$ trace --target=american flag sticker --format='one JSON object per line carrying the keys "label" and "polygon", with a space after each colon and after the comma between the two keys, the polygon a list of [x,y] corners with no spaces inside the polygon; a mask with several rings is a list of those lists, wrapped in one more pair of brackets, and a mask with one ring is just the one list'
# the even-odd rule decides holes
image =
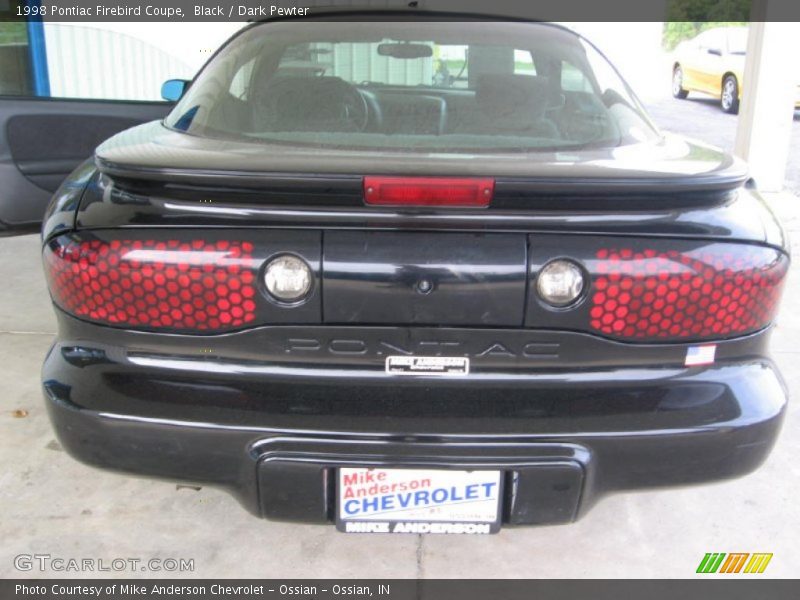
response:
{"label": "american flag sticker", "polygon": [[700,346],[690,346],[687,350],[685,362],[685,366],[693,366],[714,364],[715,359],[716,345],[702,345]]}

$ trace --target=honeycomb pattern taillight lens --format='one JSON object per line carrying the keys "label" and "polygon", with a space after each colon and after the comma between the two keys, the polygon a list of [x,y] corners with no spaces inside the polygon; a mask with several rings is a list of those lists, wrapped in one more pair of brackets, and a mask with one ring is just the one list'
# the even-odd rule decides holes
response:
{"label": "honeycomb pattern taillight lens", "polygon": [[141,328],[199,331],[215,331],[236,329],[254,321],[257,295],[255,263],[252,259],[253,244],[241,241],[115,240],[107,242],[98,239],[82,240],[64,237],[49,241],[44,257],[50,290],[56,304],[73,315],[100,323]]}
{"label": "honeycomb pattern taillight lens", "polygon": [[654,339],[715,338],[745,334],[765,327],[775,316],[788,263],[784,255],[772,249],[762,247],[725,244],[711,244],[702,248],[686,252],[646,249],[641,251],[623,247],[602,249],[596,252],[593,271],[597,274],[590,300],[590,326],[592,330],[614,337],[635,339],[648,338]]}

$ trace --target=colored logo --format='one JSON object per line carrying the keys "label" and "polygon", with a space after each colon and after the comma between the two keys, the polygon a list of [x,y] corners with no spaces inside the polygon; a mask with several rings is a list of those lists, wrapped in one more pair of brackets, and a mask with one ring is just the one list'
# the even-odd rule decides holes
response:
{"label": "colored logo", "polygon": [[744,573],[759,574],[764,572],[767,566],[773,557],[773,553],[706,553],[697,568],[696,572],[706,574],[714,573],[725,574]]}

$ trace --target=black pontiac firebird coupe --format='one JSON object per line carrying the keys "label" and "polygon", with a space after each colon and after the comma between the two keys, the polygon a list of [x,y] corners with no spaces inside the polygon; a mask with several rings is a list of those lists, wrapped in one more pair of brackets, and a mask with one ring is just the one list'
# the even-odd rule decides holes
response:
{"label": "black pontiac firebird coupe", "polygon": [[747,185],[744,164],[715,149],[658,132],[619,75],[587,41],[558,25],[465,18],[457,23],[424,13],[413,23],[351,13],[254,24],[233,38],[190,83],[169,82],[167,94],[179,89],[180,100],[165,120],[139,126],[112,137],[61,188],[51,203],[43,229],[43,260],[59,323],[59,335],[43,366],[44,391],[54,427],[68,452],[89,464],[134,473],[222,486],[254,514],[273,519],[335,523],[343,531],[484,533],[509,525],[548,524],[574,521],[607,491],[709,481],[748,473],[764,461],[778,433],[786,405],[786,389],[766,350],[789,262],[786,240],[772,213]]}

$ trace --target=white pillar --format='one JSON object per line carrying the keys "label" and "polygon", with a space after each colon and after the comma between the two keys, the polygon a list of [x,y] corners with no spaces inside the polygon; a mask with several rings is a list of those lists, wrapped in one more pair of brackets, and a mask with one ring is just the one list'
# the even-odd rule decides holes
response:
{"label": "white pillar", "polygon": [[771,4],[774,9],[781,0],[754,0],[749,33],[741,103],[734,149],[734,153],[749,163],[751,176],[755,181],[757,188],[763,191],[780,191],[783,187],[791,137],[797,81],[797,58],[800,47],[800,23],[769,22]]}

